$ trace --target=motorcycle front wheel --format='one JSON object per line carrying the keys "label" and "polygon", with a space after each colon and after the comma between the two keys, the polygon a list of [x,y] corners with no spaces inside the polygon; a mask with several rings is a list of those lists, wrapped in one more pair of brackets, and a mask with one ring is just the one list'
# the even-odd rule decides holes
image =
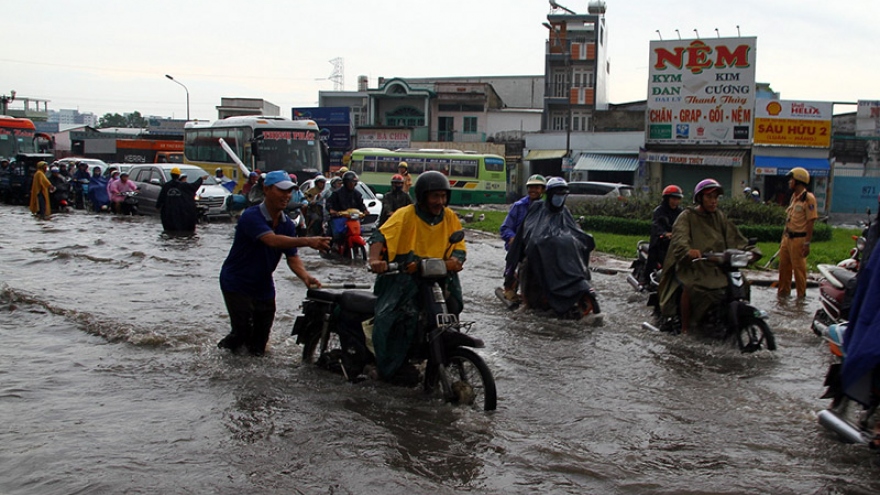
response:
{"label": "motorcycle front wheel", "polygon": [[737,332],[736,336],[740,351],[744,353],[748,353],[757,351],[763,348],[772,351],[776,351],[776,345],[775,338],[769,326],[763,319],[754,318],[746,321],[741,324]]}
{"label": "motorcycle front wheel", "polygon": [[[489,368],[480,356],[469,348],[457,347],[448,352],[449,363],[446,368],[446,376],[451,386],[454,395],[451,399],[453,403],[460,405],[467,405],[474,408],[489,411],[495,410],[497,405],[497,397],[495,381]],[[442,387],[435,388],[442,393]]]}
{"label": "motorcycle front wheel", "polygon": [[351,248],[350,253],[350,259],[360,261],[366,262],[367,256],[366,250],[364,246],[357,245]]}

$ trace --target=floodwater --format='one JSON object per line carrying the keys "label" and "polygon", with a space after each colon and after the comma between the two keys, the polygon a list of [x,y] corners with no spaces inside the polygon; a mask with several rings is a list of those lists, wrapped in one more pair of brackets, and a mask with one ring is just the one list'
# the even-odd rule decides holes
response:
{"label": "floodwater", "polygon": [[[621,275],[593,274],[605,317],[603,326],[558,321],[503,308],[493,294],[503,267],[503,248],[496,237],[469,232],[469,260],[462,275],[466,305],[464,320],[476,320],[475,333],[487,343],[481,352],[496,376],[499,398],[497,412],[468,411],[425,398],[420,391],[371,382],[349,385],[338,376],[299,364],[300,347],[288,336],[305,289],[282,265],[276,273],[278,310],[268,354],[262,358],[230,355],[215,348],[229,326],[216,277],[232,240],[234,225],[226,221],[201,226],[195,239],[165,238],[155,217],[124,218],[76,213],[38,222],[24,208],[2,206],[0,216],[0,414],[0,492],[7,494],[224,494],[571,493],[636,494],[655,493],[877,493],[880,489],[876,456],[862,447],[842,444],[816,424],[828,351],[807,327],[817,304],[811,288],[809,304],[778,306],[770,288],[753,288],[754,303],[769,312],[780,350],[743,355],[729,345],[644,331],[639,325],[651,313]],[[303,251],[305,265],[324,282],[372,281],[365,268],[342,265]],[[626,266],[599,256],[594,265]]]}

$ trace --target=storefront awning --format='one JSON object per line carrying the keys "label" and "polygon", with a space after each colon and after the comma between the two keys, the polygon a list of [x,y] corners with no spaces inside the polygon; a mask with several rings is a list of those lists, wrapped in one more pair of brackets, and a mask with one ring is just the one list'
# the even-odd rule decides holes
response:
{"label": "storefront awning", "polygon": [[718,151],[678,151],[674,152],[656,151],[646,151],[646,161],[659,163],[681,165],[704,166],[738,167],[743,165],[744,158],[746,151],[724,150]]}
{"label": "storefront awning", "polygon": [[796,167],[801,167],[808,170],[812,176],[819,177],[827,177],[830,172],[830,160],[823,158],[806,158],[784,157],[755,156],[755,175],[785,175],[792,169]]}
{"label": "storefront awning", "polygon": [[575,170],[590,171],[629,172],[635,172],[638,168],[639,162],[637,157],[624,155],[594,154],[582,154],[576,164]]}
{"label": "storefront awning", "polygon": [[530,150],[524,159],[530,161],[537,160],[554,159],[558,159],[563,157],[567,154],[565,150]]}

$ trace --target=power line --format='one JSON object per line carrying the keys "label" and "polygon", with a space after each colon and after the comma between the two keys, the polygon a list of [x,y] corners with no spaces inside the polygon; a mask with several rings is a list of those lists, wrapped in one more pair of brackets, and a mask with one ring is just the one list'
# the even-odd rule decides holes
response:
{"label": "power line", "polygon": [[[153,76],[162,71],[152,71],[136,70],[88,66],[28,61],[0,58],[0,62],[14,63],[19,64],[50,67],[56,67],[72,69],[100,71],[114,73],[122,73],[139,74]],[[202,77],[213,78],[236,79],[273,80],[306,81],[310,81],[314,78],[299,78],[280,76],[251,76],[225,73],[221,74],[190,73],[179,72],[180,75],[191,77]]]}

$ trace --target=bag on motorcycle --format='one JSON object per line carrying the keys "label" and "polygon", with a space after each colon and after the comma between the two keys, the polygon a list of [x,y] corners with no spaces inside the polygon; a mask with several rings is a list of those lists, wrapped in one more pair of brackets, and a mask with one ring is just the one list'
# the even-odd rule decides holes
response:
{"label": "bag on motorcycle", "polygon": [[347,230],[347,219],[344,217],[335,217],[329,222],[332,230],[332,235],[337,236],[341,235]]}

